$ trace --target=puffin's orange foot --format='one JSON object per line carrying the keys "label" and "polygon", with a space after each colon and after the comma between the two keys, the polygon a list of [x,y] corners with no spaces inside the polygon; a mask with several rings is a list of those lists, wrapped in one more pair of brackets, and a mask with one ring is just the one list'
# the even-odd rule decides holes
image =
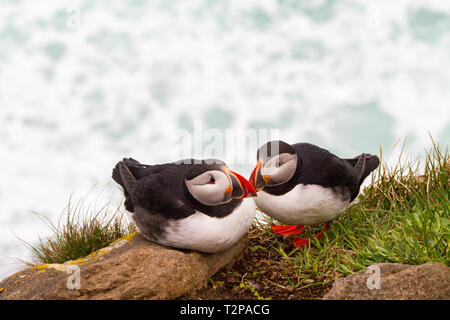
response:
{"label": "puffin's orange foot", "polygon": [[325,231],[326,231],[330,228],[331,224],[331,222],[326,222],[325,226],[324,227],[320,233],[316,236],[318,238],[316,239],[321,239],[321,238]]}
{"label": "puffin's orange foot", "polygon": [[302,225],[289,226],[279,225],[273,225],[271,226],[273,233],[279,235],[286,235],[299,234],[304,230],[304,226]]}
{"label": "puffin's orange foot", "polygon": [[310,242],[309,239],[304,239],[299,237],[295,237],[293,240],[293,242],[294,246],[299,247],[299,248],[307,246],[309,243]]}
{"label": "puffin's orange foot", "polygon": [[[299,247],[303,247],[308,245],[310,241],[311,238],[309,237],[306,238],[308,239],[304,239],[299,237],[295,237],[293,240],[293,242],[294,246]],[[321,232],[315,236],[316,238],[320,240],[324,233],[324,232],[328,230],[331,225],[331,222],[327,222]],[[303,232],[303,226],[301,226]]]}

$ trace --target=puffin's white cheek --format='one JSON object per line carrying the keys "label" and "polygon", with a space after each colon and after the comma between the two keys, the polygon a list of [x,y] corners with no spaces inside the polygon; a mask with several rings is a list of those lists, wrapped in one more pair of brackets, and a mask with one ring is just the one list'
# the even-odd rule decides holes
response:
{"label": "puffin's white cheek", "polygon": [[223,189],[219,186],[215,185],[205,185],[200,187],[196,188],[191,192],[195,199],[196,199],[203,204],[208,205],[217,205],[223,203],[225,197],[224,192],[220,189]]}
{"label": "puffin's white cheek", "polygon": [[206,197],[207,199],[211,199],[214,203],[216,203],[220,202],[223,198],[222,194],[219,192],[219,188],[215,187],[212,187],[208,188],[208,193],[207,191]]}
{"label": "puffin's white cheek", "polygon": [[265,166],[261,168],[261,175],[266,176],[276,176],[278,173],[279,169],[280,168],[274,165],[265,165]]}
{"label": "puffin's white cheek", "polygon": [[268,185],[269,184],[278,183],[280,176],[280,172],[279,168],[273,167],[266,167],[261,170],[261,175]]}

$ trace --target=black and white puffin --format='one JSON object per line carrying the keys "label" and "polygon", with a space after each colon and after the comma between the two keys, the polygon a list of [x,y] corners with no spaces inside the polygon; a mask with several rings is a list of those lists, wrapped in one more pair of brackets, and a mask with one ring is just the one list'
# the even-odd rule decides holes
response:
{"label": "black and white puffin", "polygon": [[245,178],[229,169],[222,161],[210,159],[206,160],[196,160],[190,159],[171,163],[156,165],[144,165],[131,158],[125,158],[117,163],[112,173],[112,177],[123,189],[125,197],[125,207],[129,211],[140,233],[148,240],[167,246],[210,253],[221,251],[231,246],[248,231],[255,217],[256,209],[254,202],[250,199],[243,198],[256,196],[256,192],[252,185]]}
{"label": "black and white puffin", "polygon": [[[271,141],[260,147],[257,153],[257,164],[253,171],[249,180],[258,192],[258,197],[254,199],[256,206],[267,215],[288,226],[271,226],[274,233],[284,235],[301,233],[306,225],[326,223],[322,231],[317,235],[318,239],[330,226],[330,222],[341,214],[349,203],[357,197],[363,180],[380,164],[377,156],[364,153],[351,159],[342,159],[324,149],[309,143],[299,143],[291,145],[284,141]],[[308,244],[310,241],[297,237],[293,239],[295,245],[300,247]]]}

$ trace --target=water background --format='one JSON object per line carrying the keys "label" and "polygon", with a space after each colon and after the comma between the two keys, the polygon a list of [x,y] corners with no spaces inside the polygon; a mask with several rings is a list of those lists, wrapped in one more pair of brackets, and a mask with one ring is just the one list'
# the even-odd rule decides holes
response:
{"label": "water background", "polygon": [[[398,140],[407,137],[406,150],[413,159],[431,145],[428,132],[442,145],[448,145],[450,138],[450,2],[423,0],[278,0],[233,0],[227,1],[211,0],[25,1],[0,0],[0,279],[20,267],[16,259],[29,259],[29,252],[16,236],[33,243],[51,232],[31,211],[37,211],[56,222],[72,192],[74,200],[83,197],[95,186],[91,194],[100,205],[105,202],[120,203],[121,194],[110,178],[111,169],[123,156],[131,156],[146,163],[175,162],[173,133],[181,129],[193,133],[199,124],[205,129],[227,130],[275,129],[286,142],[306,141],[317,144],[343,157],[352,157],[362,152],[378,153],[381,145],[386,154]],[[236,164],[233,169],[248,177],[254,163]]]}

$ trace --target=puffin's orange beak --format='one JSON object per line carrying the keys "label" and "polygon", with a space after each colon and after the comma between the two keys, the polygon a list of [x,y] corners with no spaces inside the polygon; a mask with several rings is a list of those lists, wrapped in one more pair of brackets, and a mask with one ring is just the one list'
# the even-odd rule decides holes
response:
{"label": "puffin's orange beak", "polygon": [[249,181],[254,187],[256,184],[256,177],[258,173],[259,169],[261,165],[261,162],[258,160],[256,167],[254,168],[249,179]]}
{"label": "puffin's orange beak", "polygon": [[262,163],[259,159],[257,163],[257,164],[252,173],[249,179],[250,182],[257,191],[263,189],[265,182],[266,182],[271,179],[268,176],[262,177],[260,173],[260,169],[262,165]]}
{"label": "puffin's orange beak", "polygon": [[[234,176],[234,177],[239,185],[240,189],[242,189],[243,195],[238,198],[254,197],[258,195],[255,189],[251,183],[246,179],[244,177],[233,171],[229,170],[229,173]],[[233,190],[233,193],[235,193],[235,190]]]}

